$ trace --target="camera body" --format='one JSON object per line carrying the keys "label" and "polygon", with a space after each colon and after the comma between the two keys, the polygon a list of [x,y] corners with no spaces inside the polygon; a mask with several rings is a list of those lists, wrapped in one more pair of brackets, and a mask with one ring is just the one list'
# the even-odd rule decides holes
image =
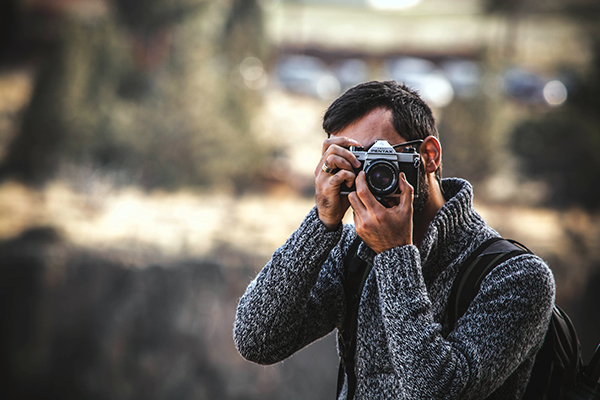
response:
{"label": "camera body", "polygon": [[[357,147],[351,146],[349,149],[361,163],[361,167],[354,169],[354,173],[358,174],[361,170],[365,171],[367,184],[370,190],[376,198],[395,197],[400,196],[399,181],[399,176],[400,172],[404,172],[406,179],[414,188],[414,196],[418,198],[419,192],[419,176],[421,164],[421,160],[420,155],[415,148],[411,146],[405,147],[402,152],[397,152],[395,148],[387,141],[383,140],[378,140],[367,150],[361,147]],[[356,190],[355,183],[347,190],[344,186],[340,194],[347,194]]]}

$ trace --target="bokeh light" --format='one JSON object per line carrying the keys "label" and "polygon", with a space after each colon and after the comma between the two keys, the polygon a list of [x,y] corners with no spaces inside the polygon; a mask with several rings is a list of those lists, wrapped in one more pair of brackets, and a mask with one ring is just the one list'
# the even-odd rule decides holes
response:
{"label": "bokeh light", "polygon": [[557,80],[552,80],[545,85],[543,91],[543,95],[545,100],[549,105],[554,106],[558,106],[564,103],[567,99],[568,95],[568,91],[565,85],[561,81]]}

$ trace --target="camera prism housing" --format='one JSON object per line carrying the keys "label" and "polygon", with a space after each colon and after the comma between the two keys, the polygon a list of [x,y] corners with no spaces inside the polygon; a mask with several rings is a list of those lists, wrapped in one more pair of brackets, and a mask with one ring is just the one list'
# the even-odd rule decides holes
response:
{"label": "camera prism housing", "polygon": [[[421,160],[420,155],[415,148],[411,146],[407,147],[401,152],[397,152],[395,148],[387,141],[383,140],[378,140],[367,150],[361,147],[350,146],[349,149],[361,163],[361,167],[353,169],[357,176],[361,169],[365,171],[367,184],[371,192],[376,198],[395,197],[399,196],[401,192],[399,188],[399,176],[400,172],[404,172],[407,182],[411,184],[414,189],[414,196],[418,198],[419,192],[419,176],[421,164]],[[340,194],[347,194],[356,190],[355,183],[349,188],[343,187]]]}

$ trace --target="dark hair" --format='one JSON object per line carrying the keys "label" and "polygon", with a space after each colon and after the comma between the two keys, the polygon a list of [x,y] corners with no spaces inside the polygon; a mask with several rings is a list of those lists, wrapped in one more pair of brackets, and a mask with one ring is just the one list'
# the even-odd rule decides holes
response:
{"label": "dark hair", "polygon": [[[337,133],[375,109],[380,108],[392,111],[392,124],[397,133],[408,141],[420,139],[424,139],[429,136],[439,137],[432,111],[416,92],[405,85],[392,81],[372,81],[360,84],[349,89],[334,101],[327,110],[323,119],[323,128],[329,136]],[[441,165],[436,174],[439,180],[441,177]]]}
{"label": "dark hair", "polygon": [[334,134],[342,130],[374,109],[383,108],[392,111],[392,123],[397,133],[407,140],[423,139],[430,135],[438,137],[435,121],[431,109],[420,97],[417,93],[403,84],[392,81],[372,81],[360,84],[349,89],[334,101],[329,107],[324,116],[323,123],[323,128],[328,135]]}

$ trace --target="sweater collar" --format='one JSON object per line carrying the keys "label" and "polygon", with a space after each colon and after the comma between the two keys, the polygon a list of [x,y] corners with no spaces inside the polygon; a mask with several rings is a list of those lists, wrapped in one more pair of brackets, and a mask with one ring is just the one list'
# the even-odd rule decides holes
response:
{"label": "sweater collar", "polygon": [[[474,209],[472,204],[473,194],[473,189],[470,183],[465,180],[456,178],[447,178],[442,180],[443,191],[446,202],[438,212],[431,223],[419,250],[420,251],[422,271],[426,281],[432,279],[462,254],[469,245],[473,234],[479,231],[485,225],[484,221]],[[365,243],[361,243],[358,250],[359,257],[372,264],[375,253]]]}
{"label": "sweater collar", "polygon": [[429,227],[426,235],[420,247],[421,261],[424,275],[436,275],[460,255],[470,244],[473,233],[480,230],[486,224],[473,207],[473,189],[470,183],[463,179],[449,178],[442,180],[443,191],[446,202],[438,212]]}

